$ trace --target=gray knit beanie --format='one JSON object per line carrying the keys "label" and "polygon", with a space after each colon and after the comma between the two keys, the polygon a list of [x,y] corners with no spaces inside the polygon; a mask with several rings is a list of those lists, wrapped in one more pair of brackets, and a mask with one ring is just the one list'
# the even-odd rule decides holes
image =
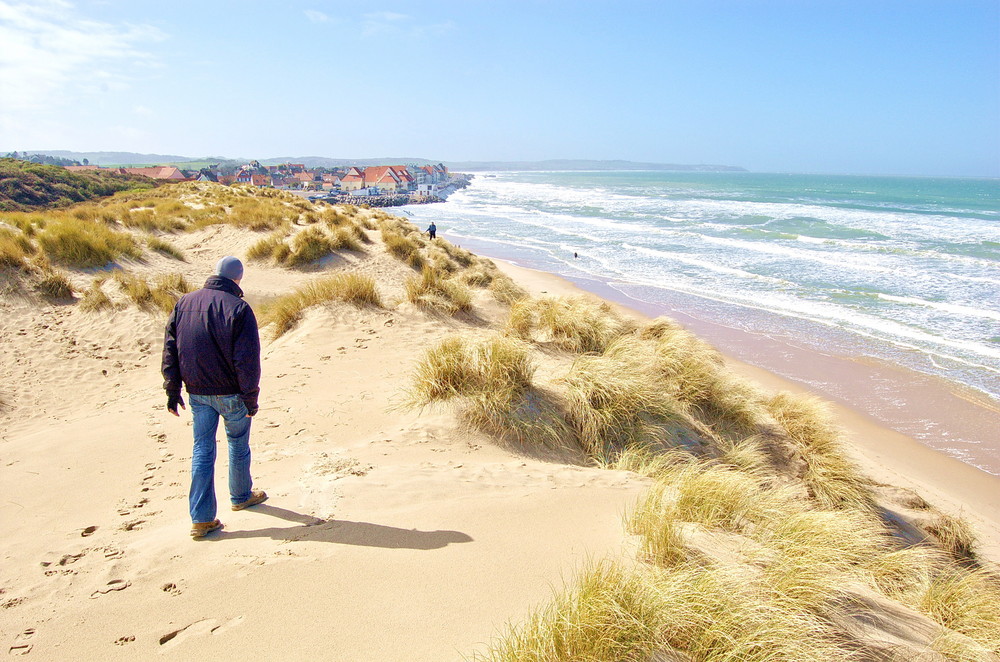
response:
{"label": "gray knit beanie", "polygon": [[241,279],[244,272],[244,268],[242,262],[237,258],[233,256],[227,256],[220,259],[216,266],[216,274],[234,281]]}

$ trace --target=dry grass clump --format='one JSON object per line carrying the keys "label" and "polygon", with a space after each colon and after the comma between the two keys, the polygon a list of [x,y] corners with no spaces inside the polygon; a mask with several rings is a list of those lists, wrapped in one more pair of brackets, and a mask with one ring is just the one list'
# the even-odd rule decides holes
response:
{"label": "dry grass clump", "polygon": [[603,661],[648,660],[661,644],[661,631],[667,626],[661,608],[661,600],[656,587],[638,575],[605,561],[588,570],[580,579],[576,588],[560,595],[547,607],[536,612],[520,627],[512,628],[502,637],[494,642],[485,654],[475,654],[472,659],[493,662],[508,662]]}
{"label": "dry grass clump", "polygon": [[328,234],[318,227],[311,227],[296,234],[292,239],[291,250],[283,262],[287,265],[293,267],[314,262],[333,253],[335,249],[334,243]]}
{"label": "dry grass clump", "polygon": [[603,355],[586,355],[578,358],[567,375],[559,380],[565,391],[567,421],[574,431],[581,446],[593,458],[607,458],[619,449],[632,445],[654,444],[665,438],[660,424],[680,419],[683,407],[670,396],[653,364],[649,346],[633,337],[627,336],[616,339]]}
{"label": "dry grass clump", "polygon": [[425,259],[420,253],[420,245],[412,238],[387,229],[382,230],[382,238],[387,250],[391,255],[415,268],[422,268],[425,264]]}
{"label": "dry grass clump", "polygon": [[709,421],[717,431],[741,434],[753,433],[768,416],[763,403],[764,397],[757,388],[731,374],[725,367],[722,357],[715,349],[667,318],[659,318],[640,330],[640,337],[654,343],[656,348],[656,363],[669,383],[669,387],[676,398],[689,405],[702,420]]}
{"label": "dry grass clump", "polygon": [[94,279],[89,287],[85,292],[79,304],[81,310],[88,312],[98,312],[117,309],[119,306],[111,300],[103,289],[103,285],[107,280],[107,276],[102,275]]}
{"label": "dry grass clump", "polygon": [[409,407],[419,407],[434,403],[459,399],[463,404],[462,415],[472,425],[489,433],[510,438],[518,442],[553,446],[559,444],[566,434],[565,426],[555,406],[544,394],[533,387],[532,380],[536,367],[527,344],[515,338],[499,334],[480,340],[452,337],[429,349],[418,362],[414,370],[414,381],[404,404]]}
{"label": "dry grass clump", "polygon": [[870,559],[867,568],[875,585],[887,596],[924,613],[952,632],[945,632],[934,644],[935,649],[952,655],[948,659],[965,660],[981,660],[992,659],[987,652],[1000,656],[1000,576],[993,572],[977,567],[967,568],[957,563],[948,555],[929,546],[920,545],[895,551]]}
{"label": "dry grass clump", "polygon": [[287,231],[283,229],[277,231],[253,244],[247,251],[247,259],[259,261],[270,260],[277,264],[281,264],[291,267],[296,267],[310,264],[327,256],[338,250],[348,250],[359,251],[363,249],[356,232],[349,227],[340,227],[331,234],[321,226],[312,226],[293,235],[290,244],[286,243]]}
{"label": "dry grass clump", "polygon": [[455,336],[444,340],[438,345],[429,349],[418,363],[415,370],[415,382],[411,392],[411,405],[422,406],[434,402],[484,393],[502,393],[520,394],[529,387],[536,368],[531,360],[527,345],[515,339],[500,335],[493,335],[479,342]]}
{"label": "dry grass clump", "polygon": [[[165,232],[175,232],[187,227],[186,221],[176,216],[174,211],[166,212],[160,206],[155,207],[129,210],[123,209],[115,215],[124,227],[142,230],[146,232],[160,231]],[[185,210],[185,206],[179,205]],[[173,206],[168,209],[174,210]]]}
{"label": "dry grass clump", "polygon": [[37,235],[38,241],[42,249],[51,260],[80,268],[99,267],[104,266],[122,257],[137,258],[141,256],[141,249],[130,235],[116,231],[100,223],[79,220],[69,216],[62,216],[48,223]]}
{"label": "dry grass clump", "polygon": [[366,305],[381,306],[382,302],[374,281],[371,277],[355,273],[339,273],[332,276],[314,281],[266,305],[262,310],[260,326],[273,325],[273,337],[278,338],[293,328],[301,318],[304,310],[312,306],[332,301],[342,301],[361,307]]}
{"label": "dry grass clump", "polygon": [[153,235],[146,237],[146,243],[148,248],[164,255],[180,261],[187,261],[183,252],[171,243]]}
{"label": "dry grass clump", "polygon": [[1000,655],[1000,578],[981,569],[966,570],[951,566],[941,570],[926,584],[916,606],[944,626],[971,639],[994,655]]}
{"label": "dry grass clump", "polygon": [[803,480],[818,503],[825,508],[855,508],[871,512],[874,501],[868,482],[844,454],[840,441],[840,432],[833,424],[825,405],[815,397],[779,393],[765,402],[769,412],[800,451],[807,467]]}
{"label": "dry grass clump", "polygon": [[136,275],[122,271],[115,271],[113,278],[125,296],[142,309],[154,309],[167,313],[171,312],[180,296],[192,290],[182,274],[167,274],[156,277],[152,286],[146,279]]}
{"label": "dry grass clump", "polygon": [[457,280],[448,278],[432,268],[425,266],[420,275],[409,278],[405,283],[407,299],[411,302],[421,307],[439,310],[452,314],[472,310],[472,294],[467,287]]}
{"label": "dry grass clump", "polygon": [[292,207],[272,199],[255,197],[238,201],[233,205],[227,217],[220,219],[224,222],[256,231],[271,231],[294,222],[298,217],[298,212]]}
{"label": "dry grass clump", "polygon": [[67,277],[63,274],[55,271],[49,271],[44,273],[41,279],[35,286],[37,291],[45,297],[56,300],[66,300],[72,298],[74,291],[71,283]]}
{"label": "dry grass clump", "polygon": [[529,294],[510,278],[502,274],[497,274],[489,285],[489,289],[496,300],[509,305],[527,298]]}
{"label": "dry grass clump", "polygon": [[318,220],[323,222],[332,228],[334,228],[351,224],[357,213],[350,212],[342,206],[332,206],[321,211],[318,216]]}
{"label": "dry grass clump", "polygon": [[273,260],[276,262],[282,262],[290,253],[290,249],[284,241],[287,235],[286,230],[279,230],[258,241],[247,250],[246,256],[248,260],[257,261]]}
{"label": "dry grass clump", "polygon": [[840,647],[834,629],[820,617],[761,596],[760,587],[743,575],[720,568],[703,568],[685,564],[667,569],[627,569],[604,561],[583,575],[574,589],[556,597],[550,605],[534,613],[522,627],[512,628],[484,654],[472,658],[492,662],[582,660],[593,662],[636,660],[694,660],[712,662],[838,662],[859,659],[847,646]]}
{"label": "dry grass clump", "polygon": [[0,267],[8,267],[25,268],[25,259],[34,254],[36,250],[29,238],[22,232],[18,232],[4,228],[0,228]]}
{"label": "dry grass clump", "polygon": [[595,304],[581,297],[571,298],[544,297],[519,300],[512,305],[507,327],[522,338],[535,340],[539,342],[551,342],[557,346],[573,352],[603,352],[611,341],[634,328],[633,323],[620,317],[606,304]]}
{"label": "dry grass clump", "polygon": [[958,561],[971,561],[976,559],[975,548],[977,542],[975,532],[964,519],[941,513],[935,520],[923,527],[927,532],[931,534],[951,557]]}

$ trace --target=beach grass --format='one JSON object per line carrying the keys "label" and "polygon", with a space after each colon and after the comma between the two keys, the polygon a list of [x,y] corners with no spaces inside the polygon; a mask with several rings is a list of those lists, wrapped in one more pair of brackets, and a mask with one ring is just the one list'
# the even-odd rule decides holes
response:
{"label": "beach grass", "polygon": [[37,233],[37,239],[42,249],[50,260],[79,268],[102,267],[122,257],[137,258],[141,256],[141,251],[136,241],[128,234],[114,230],[102,224],[76,219],[70,216],[62,216],[46,224],[45,228]]}
{"label": "beach grass", "polygon": [[472,293],[464,284],[429,266],[424,266],[420,274],[406,279],[405,286],[407,298],[411,303],[424,308],[442,311],[453,315],[460,312],[466,312],[472,310]]}
{"label": "beach grass", "polygon": [[511,308],[508,324],[510,331],[524,338],[540,342],[550,342],[563,349],[574,352],[603,352],[614,339],[634,328],[634,324],[618,315],[606,304],[595,304],[581,297],[571,298],[559,297],[522,298],[514,302]]}
{"label": "beach grass", "polygon": [[86,312],[99,312],[119,309],[119,305],[112,301],[103,288],[104,283],[108,280],[107,276],[103,275],[95,278],[92,282],[90,286],[84,293],[79,305],[81,309]]}
{"label": "beach grass", "polygon": [[146,244],[149,249],[182,262],[187,260],[184,253],[178,248],[170,242],[155,236],[150,235],[146,237]]}
{"label": "beach grass", "polygon": [[766,402],[767,409],[798,449],[807,466],[804,480],[814,498],[823,508],[855,508],[868,511],[873,510],[874,502],[868,480],[862,476],[854,464],[846,457],[841,444],[839,430],[834,426],[826,405],[814,396],[796,395],[785,392],[775,395]]}
{"label": "beach grass", "polygon": [[[634,445],[655,444],[666,439],[661,424],[681,420],[683,406],[671,397],[651,360],[651,348],[633,336],[620,336],[605,347],[605,353],[582,355],[575,360],[568,374],[558,380],[565,393],[567,421],[575,433],[581,447],[592,457],[605,458],[619,449]],[[572,347],[580,347],[580,336],[602,345],[605,339],[593,335],[593,330],[606,331],[615,325],[591,325],[584,329],[575,325],[566,333],[573,335]]]}
{"label": "beach grass", "polygon": [[73,286],[65,274],[55,271],[49,271],[43,275],[36,286],[36,290],[42,295],[50,299],[57,300],[67,300],[72,298],[74,293]]}
{"label": "beach grass", "polygon": [[273,325],[272,333],[275,339],[283,335],[295,327],[301,318],[304,311],[310,307],[334,301],[346,302],[359,307],[367,306],[382,307],[382,300],[375,283],[371,277],[355,273],[345,272],[315,280],[289,294],[279,298],[263,307],[261,313],[260,327]]}
{"label": "beach grass", "polygon": [[0,227],[0,267],[9,267],[24,268],[26,264],[25,259],[34,254],[36,249],[30,240],[24,233]]}

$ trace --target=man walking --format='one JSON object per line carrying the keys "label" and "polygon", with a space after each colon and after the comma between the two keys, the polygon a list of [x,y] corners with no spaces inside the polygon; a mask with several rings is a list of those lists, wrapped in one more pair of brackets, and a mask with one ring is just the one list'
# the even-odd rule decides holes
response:
{"label": "man walking", "polygon": [[198,539],[224,526],[216,517],[217,505],[214,484],[214,467],[216,456],[216,433],[220,415],[224,421],[229,451],[229,491],[234,512],[267,500],[266,492],[252,489],[249,438],[252,417],[257,413],[260,375],[260,344],[256,319],[239,286],[243,276],[243,265],[237,257],[226,256],[217,263],[215,275],[208,278],[203,288],[181,297],[175,306],[166,327],[161,369],[168,400],[167,410],[179,417],[178,408],[186,408],[181,393],[182,382],[186,388],[192,409],[194,439],[189,507],[192,523],[191,537]]}
{"label": "man walking", "polygon": [[426,231],[427,231],[431,240],[434,240],[436,237],[436,225],[432,221],[429,226]]}

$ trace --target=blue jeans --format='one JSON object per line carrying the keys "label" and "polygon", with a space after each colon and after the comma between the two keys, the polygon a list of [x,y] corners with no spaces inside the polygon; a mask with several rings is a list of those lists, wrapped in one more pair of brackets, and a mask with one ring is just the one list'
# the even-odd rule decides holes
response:
{"label": "blue jeans", "polygon": [[189,402],[192,410],[194,442],[192,458],[192,477],[189,495],[189,506],[192,523],[211,522],[216,518],[217,504],[214,483],[214,469],[216,457],[216,434],[220,415],[223,419],[228,440],[229,456],[229,490],[232,503],[237,505],[251,498],[252,481],[250,473],[251,454],[249,444],[250,431],[252,418],[247,417],[248,410],[240,397],[236,395],[212,396],[189,394]]}

